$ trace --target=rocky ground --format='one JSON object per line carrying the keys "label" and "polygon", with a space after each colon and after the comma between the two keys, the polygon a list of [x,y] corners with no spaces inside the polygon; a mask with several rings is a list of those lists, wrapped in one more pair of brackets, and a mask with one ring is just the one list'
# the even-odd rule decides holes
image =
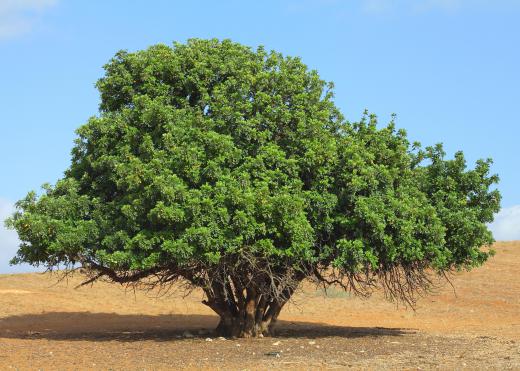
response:
{"label": "rocky ground", "polygon": [[328,295],[307,283],[281,317],[277,337],[253,339],[224,339],[213,337],[210,332],[218,320],[201,302],[202,294],[197,291],[186,297],[180,289],[158,297],[156,292],[149,293],[128,291],[118,286],[101,283],[74,290],[82,277],[56,283],[57,277],[46,274],[0,275],[0,369],[82,370],[87,369],[138,370],[187,369],[336,369],[520,369],[520,241],[496,244],[497,255],[486,265],[471,272],[462,272],[453,279],[454,289],[447,284],[434,295],[422,299],[416,311],[390,304],[377,294],[367,300],[356,298],[337,290],[330,290]]}

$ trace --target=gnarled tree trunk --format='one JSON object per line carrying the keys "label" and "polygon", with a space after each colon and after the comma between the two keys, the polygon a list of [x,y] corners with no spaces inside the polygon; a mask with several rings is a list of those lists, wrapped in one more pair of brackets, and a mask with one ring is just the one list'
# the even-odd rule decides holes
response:
{"label": "gnarled tree trunk", "polygon": [[217,335],[227,337],[245,337],[270,336],[274,335],[274,327],[282,306],[278,304],[274,304],[266,311],[258,304],[255,308],[254,304],[245,310],[245,316],[239,315],[232,316],[226,315],[220,317],[220,321],[216,329]]}
{"label": "gnarled tree trunk", "polygon": [[244,337],[271,336],[274,334],[274,329],[276,322],[281,310],[290,298],[296,287],[287,287],[282,290],[277,298],[272,298],[267,294],[250,287],[244,289],[238,282],[234,281],[233,286],[229,285],[223,285],[219,283],[213,283],[211,290],[205,290],[208,299],[202,302],[215,311],[220,317],[220,321],[216,329],[217,335],[227,337]]}

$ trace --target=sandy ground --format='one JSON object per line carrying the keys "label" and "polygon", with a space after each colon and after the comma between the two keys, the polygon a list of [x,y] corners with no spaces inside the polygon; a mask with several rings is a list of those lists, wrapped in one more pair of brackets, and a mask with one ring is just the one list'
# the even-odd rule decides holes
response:
{"label": "sandy ground", "polygon": [[57,284],[55,276],[36,274],[0,275],[0,370],[72,370],[95,369],[126,370],[197,369],[348,369],[520,369],[520,242],[505,242],[496,244],[497,255],[482,268],[458,274],[453,281],[455,291],[448,284],[435,295],[422,299],[416,311],[397,307],[377,294],[365,301],[334,289],[327,295],[306,284],[292,304],[283,311],[276,338],[226,340],[212,337],[210,331],[218,320],[201,302],[202,294],[196,291],[184,299],[181,291],[160,297],[153,293],[126,291],[119,286],[101,283],[79,289],[73,289],[80,281],[80,276]]}

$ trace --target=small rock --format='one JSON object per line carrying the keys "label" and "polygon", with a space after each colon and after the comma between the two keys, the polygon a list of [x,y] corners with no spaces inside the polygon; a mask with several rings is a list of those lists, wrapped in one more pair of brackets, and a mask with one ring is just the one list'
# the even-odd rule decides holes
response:
{"label": "small rock", "polygon": [[263,338],[265,336],[263,334],[259,334],[258,336],[259,338]]}
{"label": "small rock", "polygon": [[270,352],[264,354],[267,356],[273,357],[280,358],[280,352],[277,352],[274,351]]}
{"label": "small rock", "polygon": [[224,337],[218,337],[218,340],[224,341],[227,339]]}
{"label": "small rock", "polygon": [[205,341],[207,342],[211,342],[214,340],[210,338],[206,338]]}
{"label": "small rock", "polygon": [[317,343],[314,341],[309,341],[308,343],[309,345],[313,345]]}
{"label": "small rock", "polygon": [[187,331],[183,332],[183,337],[186,338],[193,338],[194,336],[191,332]]}
{"label": "small rock", "polygon": [[240,344],[236,344],[237,347],[240,347],[242,345]]}
{"label": "small rock", "polygon": [[272,344],[272,345],[276,346],[280,345],[280,343],[282,342],[278,341]]}

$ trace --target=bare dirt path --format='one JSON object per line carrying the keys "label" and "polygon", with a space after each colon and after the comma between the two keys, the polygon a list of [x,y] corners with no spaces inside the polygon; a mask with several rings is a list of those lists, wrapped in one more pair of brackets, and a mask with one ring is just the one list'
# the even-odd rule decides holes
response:
{"label": "bare dirt path", "polygon": [[448,285],[437,294],[423,299],[415,312],[387,302],[378,294],[365,301],[332,289],[327,298],[322,291],[307,284],[282,314],[277,338],[221,340],[208,334],[218,319],[200,302],[202,295],[198,291],[183,299],[182,292],[158,298],[152,293],[127,291],[115,285],[97,284],[76,290],[80,277],[56,284],[56,277],[38,274],[0,275],[0,369],[82,370],[86,369],[141,370],[210,368],[215,369],[318,369],[322,368],[387,369],[520,369],[520,241],[496,244],[497,255],[484,267],[457,275],[453,281],[457,293]]}

